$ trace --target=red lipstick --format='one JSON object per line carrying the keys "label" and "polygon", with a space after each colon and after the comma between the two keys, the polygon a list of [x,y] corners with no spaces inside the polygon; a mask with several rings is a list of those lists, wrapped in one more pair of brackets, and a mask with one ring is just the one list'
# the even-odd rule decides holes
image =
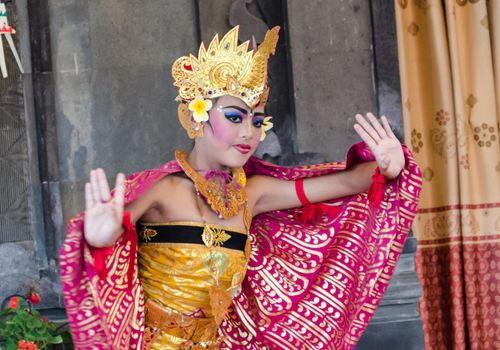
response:
{"label": "red lipstick", "polygon": [[237,144],[232,146],[242,154],[248,154],[250,152],[251,148],[251,146],[246,144]]}

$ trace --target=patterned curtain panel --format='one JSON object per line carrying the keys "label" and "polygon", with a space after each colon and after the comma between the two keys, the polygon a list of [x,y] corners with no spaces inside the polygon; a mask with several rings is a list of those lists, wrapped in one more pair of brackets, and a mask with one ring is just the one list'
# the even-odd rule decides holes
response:
{"label": "patterned curtain panel", "polygon": [[421,206],[414,230],[419,243],[416,264],[423,288],[420,310],[424,323],[426,349],[500,349],[500,125],[500,0],[396,0],[397,31],[406,141],[412,148],[423,171],[424,185],[421,197]]}

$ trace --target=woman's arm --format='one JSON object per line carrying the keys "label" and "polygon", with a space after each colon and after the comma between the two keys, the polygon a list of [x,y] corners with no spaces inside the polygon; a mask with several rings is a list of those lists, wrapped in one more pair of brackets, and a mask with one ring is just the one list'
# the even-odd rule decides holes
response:
{"label": "woman's arm", "polygon": [[[303,183],[304,191],[307,198],[311,203],[321,202],[354,194],[364,192],[368,189],[371,183],[371,176],[376,166],[375,161],[359,164],[348,170],[337,173],[319,176],[305,179]],[[257,215],[261,213],[276,210],[282,210],[301,206],[302,205],[296,193],[294,181],[287,181],[278,179],[268,176],[262,176],[258,175],[249,179],[248,186],[250,188],[249,193],[255,194],[253,216]]]}
{"label": "woman's arm", "polygon": [[[382,117],[382,125],[370,112],[367,116],[368,121],[361,115],[356,115],[357,123],[353,127],[374,154],[376,161],[363,163],[342,172],[305,179],[303,183],[304,193],[311,203],[320,202],[367,191],[371,183],[371,178],[376,166],[379,166],[381,172],[386,178],[391,179],[398,176],[404,165],[404,157],[400,143],[393,133],[385,117]],[[253,215],[275,210],[287,209],[302,206],[297,196],[294,182],[281,180],[267,176],[253,176],[248,183],[250,201],[253,206]]]}
{"label": "woman's arm", "polygon": [[85,202],[86,204],[84,222],[84,237],[88,244],[96,248],[101,248],[111,246],[119,239],[124,230],[122,224],[124,210],[131,212],[131,220],[133,224],[152,206],[155,200],[155,185],[144,194],[128,205],[124,208],[125,177],[123,173],[119,173],[116,178],[116,187],[113,199],[112,197],[106,175],[102,167],[91,171],[90,176],[90,180],[85,186]]}

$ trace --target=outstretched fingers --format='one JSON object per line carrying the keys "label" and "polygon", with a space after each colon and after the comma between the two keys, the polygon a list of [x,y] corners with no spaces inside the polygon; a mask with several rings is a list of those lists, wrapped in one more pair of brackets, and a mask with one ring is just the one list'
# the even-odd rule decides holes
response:
{"label": "outstretched fingers", "polygon": [[388,137],[388,135],[385,130],[382,126],[379,120],[371,113],[367,113],[367,116],[371,124],[371,125],[376,131],[382,140],[383,139]]}
{"label": "outstretched fingers", "polygon": [[396,137],[391,128],[386,117],[384,116],[381,117],[382,124],[388,136],[392,138],[396,139]]}
{"label": "outstretched fingers", "polygon": [[85,209],[86,211],[92,208],[95,204],[95,202],[92,191],[91,184],[92,183],[89,182],[85,183]]}
{"label": "outstretched fingers", "polygon": [[118,175],[117,173],[115,188],[114,198],[115,210],[120,218],[123,214],[124,208],[124,204],[125,182],[125,176],[123,173],[119,173]]}
{"label": "outstretched fingers", "polygon": [[91,190],[94,202],[94,205],[102,202],[102,199],[100,194],[98,180],[97,175],[97,171],[95,170],[91,170],[90,175],[90,180]]}
{"label": "outstretched fingers", "polygon": [[98,168],[97,170],[96,168],[96,173],[98,188],[101,200],[101,201],[106,202],[110,201],[111,199],[110,191],[108,182],[106,176],[105,172],[102,168]]}
{"label": "outstretched fingers", "polygon": [[364,130],[374,141],[375,143],[379,143],[381,141],[381,137],[377,131],[374,128],[365,118],[365,117],[360,114],[356,114],[356,120],[357,122]]}
{"label": "outstretched fingers", "polygon": [[357,133],[361,138],[368,146],[371,149],[373,149],[377,144],[375,140],[364,130],[362,126],[358,124],[354,124],[354,128]]}

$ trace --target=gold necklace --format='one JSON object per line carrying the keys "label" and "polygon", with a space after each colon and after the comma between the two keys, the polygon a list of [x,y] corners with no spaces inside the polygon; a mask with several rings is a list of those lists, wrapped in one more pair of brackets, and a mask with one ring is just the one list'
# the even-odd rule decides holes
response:
{"label": "gold necklace", "polygon": [[188,153],[182,150],[176,150],[175,155],[177,161],[185,173],[194,183],[196,191],[204,197],[213,211],[217,213],[220,218],[228,219],[238,214],[247,201],[246,187],[246,177],[242,167],[232,169],[232,181],[224,186],[221,183],[207,180],[191,167],[187,161]]}

